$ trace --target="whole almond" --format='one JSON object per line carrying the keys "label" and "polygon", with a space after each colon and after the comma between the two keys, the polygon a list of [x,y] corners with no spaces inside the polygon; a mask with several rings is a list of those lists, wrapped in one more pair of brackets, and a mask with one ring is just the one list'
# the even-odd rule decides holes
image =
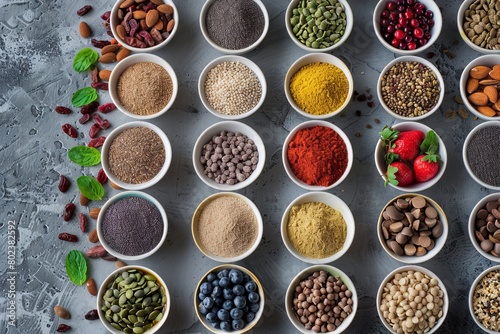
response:
{"label": "whole almond", "polygon": [[119,8],[123,8],[121,9],[127,8],[134,4],[136,2],[133,0],[127,0],[123,1],[120,5]]}
{"label": "whole almond", "polygon": [[498,99],[498,92],[496,87],[492,86],[485,86],[483,90],[483,92],[487,95],[490,102],[494,104]]}
{"label": "whole almond", "polygon": [[480,65],[472,68],[469,73],[469,76],[476,79],[483,79],[487,77],[492,69],[489,67],[481,65]]}
{"label": "whole almond", "polygon": [[97,243],[99,241],[97,231],[98,230],[94,229],[89,233],[88,238],[91,243]]}
{"label": "whole almond", "polygon": [[91,29],[85,21],[81,21],[79,25],[79,32],[81,37],[85,38],[89,37],[92,33]]}
{"label": "whole almond", "polygon": [[80,194],[79,200],[80,204],[80,205],[85,206],[89,203],[89,199],[81,193]]}
{"label": "whole almond", "polygon": [[489,76],[494,79],[499,80],[500,80],[500,65],[495,65],[489,73]]}
{"label": "whole almond", "polygon": [[479,83],[481,85],[498,85],[500,84],[500,80],[490,79],[486,78],[488,79],[480,80]]}
{"label": "whole almond", "polygon": [[466,84],[466,91],[470,94],[474,93],[478,88],[479,86],[479,80],[471,77],[469,77]]}
{"label": "whole almond", "polygon": [[478,106],[476,109],[481,113],[486,116],[491,117],[495,116],[496,114],[495,110],[488,106]]}
{"label": "whole almond", "polygon": [[167,4],[162,4],[158,6],[157,9],[160,13],[163,13],[168,15],[172,15],[174,11],[172,6],[171,6]]}
{"label": "whole almond", "polygon": [[164,24],[162,20],[158,20],[156,24],[155,23],[154,28],[160,31],[163,30]]}
{"label": "whole almond", "polygon": [[93,278],[91,277],[89,277],[86,282],[86,286],[89,293],[93,296],[97,296],[97,287],[95,282]]}
{"label": "whole almond", "polygon": [[116,268],[120,268],[126,266],[126,265],[123,261],[119,260],[118,260],[116,261],[115,262],[115,266]]}
{"label": "whole almond", "polygon": [[175,21],[173,18],[172,20],[168,21],[168,23],[166,29],[167,32],[171,32],[172,31],[174,27]]}
{"label": "whole almond", "polygon": [[71,317],[71,313],[70,315],[69,311],[62,307],[58,305],[57,304],[54,308],[54,311],[57,316],[63,319],[70,319]]}
{"label": "whole almond", "polygon": [[143,19],[146,18],[146,12],[142,10],[135,10],[132,14],[134,19],[137,20]]}
{"label": "whole almond", "polygon": [[92,208],[89,213],[90,217],[93,219],[97,219],[101,209],[99,208]]}
{"label": "whole almond", "polygon": [[111,180],[110,183],[111,187],[117,190],[121,190],[122,188],[113,182]]}
{"label": "whole almond", "polygon": [[122,60],[128,56],[130,55],[130,50],[129,50],[125,48],[121,48],[116,55],[116,59],[118,62]]}
{"label": "whole almond", "polygon": [[110,75],[111,75],[111,71],[109,70],[104,69],[100,71],[99,72],[99,78],[104,81],[109,81]]}
{"label": "whole almond", "polygon": [[496,103],[493,105],[493,109],[497,110],[495,111],[500,111],[500,99],[498,99]]}
{"label": "whole almond", "polygon": [[86,252],[86,256],[90,258],[99,258],[106,255],[107,253],[107,252],[102,245],[96,245],[91,248]]}
{"label": "whole almond", "polygon": [[112,63],[116,61],[116,54],[114,53],[107,53],[99,57],[98,61],[101,63]]}
{"label": "whole almond", "polygon": [[156,5],[158,5],[158,6],[163,4],[163,0],[151,0],[152,3]]}
{"label": "whole almond", "polygon": [[145,20],[146,18],[146,25],[150,28],[154,26],[157,22],[159,18],[159,13],[157,10],[153,9],[152,9],[148,11]]}
{"label": "whole almond", "polygon": [[468,100],[473,104],[477,106],[485,106],[487,105],[489,101],[488,97],[485,93],[481,92],[476,92],[470,95],[469,94]]}
{"label": "whole almond", "polygon": [[110,53],[116,53],[120,48],[121,47],[117,44],[111,44],[104,46],[101,50],[101,55],[104,55]]}
{"label": "whole almond", "polygon": [[117,34],[119,38],[123,40],[127,35],[125,28],[123,25],[117,25],[115,29]]}
{"label": "whole almond", "polygon": [[139,21],[139,25],[142,31],[143,30],[148,30],[148,27],[146,23],[146,19],[143,19]]}

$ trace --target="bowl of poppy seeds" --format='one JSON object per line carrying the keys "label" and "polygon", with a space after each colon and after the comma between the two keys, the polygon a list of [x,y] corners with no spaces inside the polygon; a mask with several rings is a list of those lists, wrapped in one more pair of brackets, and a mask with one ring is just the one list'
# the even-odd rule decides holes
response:
{"label": "bowl of poppy seeds", "polygon": [[318,120],[314,120],[301,123],[290,131],[284,142],[282,153],[282,159],[285,170],[287,174],[294,183],[303,188],[310,191],[318,191],[331,189],[343,182],[351,170],[353,162],[353,150],[349,139],[345,133],[338,127],[330,122]]}
{"label": "bowl of poppy seeds", "polygon": [[140,191],[125,191],[114,196],[107,201],[101,209],[98,217],[96,230],[100,241],[103,247],[112,255],[118,258],[126,260],[138,260],[146,258],[155,253],[162,245],[166,238],[168,226],[168,222],[166,213],[162,205],[152,196]]}
{"label": "bowl of poppy seeds", "polygon": [[478,125],[470,131],[465,140],[462,153],[465,167],[472,179],[482,186],[496,191],[500,191],[500,169],[497,167],[500,156],[500,123],[497,121],[488,121]]}
{"label": "bowl of poppy seeds", "polygon": [[129,190],[139,190],[147,188],[157,183],[164,177],[168,170],[172,159],[172,149],[168,138],[164,132],[158,127],[148,122],[140,121],[134,121],[123,124],[112,131],[106,139],[103,145],[101,154],[103,169],[110,180],[121,188]]}
{"label": "bowl of poppy seeds", "polygon": [[263,40],[268,32],[269,24],[269,19],[267,10],[264,4],[259,0],[241,0],[237,1],[229,0],[207,0],[202,8],[200,16],[200,27],[203,35],[208,43],[214,48],[220,52],[226,54],[244,54],[256,48]]}

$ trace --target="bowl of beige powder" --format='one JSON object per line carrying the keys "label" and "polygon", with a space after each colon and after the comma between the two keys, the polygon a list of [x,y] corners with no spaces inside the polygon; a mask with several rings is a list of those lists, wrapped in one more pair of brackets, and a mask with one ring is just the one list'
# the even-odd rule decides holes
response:
{"label": "bowl of beige powder", "polygon": [[145,120],[159,117],[171,108],[175,100],[178,90],[178,81],[174,70],[169,63],[157,55],[143,53],[130,56],[119,62],[112,71],[109,81],[109,91],[112,101],[121,112],[128,116],[136,119]]}
{"label": "bowl of beige powder", "polygon": [[251,200],[244,196],[237,193],[227,192],[220,192],[210,196],[201,202],[195,211],[192,220],[192,235],[195,243],[200,251],[205,255],[215,261],[227,263],[240,261],[252,254],[258,246],[262,238],[263,232],[263,224],[261,214],[257,207]]}

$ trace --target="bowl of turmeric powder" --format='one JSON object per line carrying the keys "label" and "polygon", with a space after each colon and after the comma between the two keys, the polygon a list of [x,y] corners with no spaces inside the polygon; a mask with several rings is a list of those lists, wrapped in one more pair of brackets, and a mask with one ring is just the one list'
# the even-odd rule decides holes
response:
{"label": "bowl of turmeric powder", "polygon": [[298,197],[289,204],[282,217],[281,226],[281,236],[286,247],[292,255],[302,261],[313,264],[326,264],[337,260],[347,252],[353,241],[355,233],[355,223],[353,215],[347,204],[340,198],[330,193],[322,192],[309,192]]}
{"label": "bowl of turmeric powder", "polygon": [[310,53],[300,58],[293,63],[287,72],[284,83],[285,94],[290,105],[300,114],[311,119],[325,119],[339,114],[348,104],[351,99],[354,90],[352,74],[344,62],[338,58],[330,54],[320,53]]}

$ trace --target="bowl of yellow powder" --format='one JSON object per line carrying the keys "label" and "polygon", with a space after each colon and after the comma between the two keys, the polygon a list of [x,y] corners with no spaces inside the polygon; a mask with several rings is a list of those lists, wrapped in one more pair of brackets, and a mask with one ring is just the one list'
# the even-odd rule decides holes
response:
{"label": "bowl of yellow powder", "polygon": [[293,63],[287,72],[284,83],[285,94],[290,105],[300,114],[308,118],[315,119],[325,119],[339,114],[347,105],[351,99],[353,92],[353,79],[350,70],[342,60],[330,54],[318,53],[312,53],[301,57]]}
{"label": "bowl of yellow powder", "polygon": [[194,213],[192,220],[192,235],[195,243],[199,250],[206,256],[215,261],[227,263],[240,261],[252,254],[258,246],[262,238],[263,232],[263,224],[261,215],[257,207],[251,200],[244,196],[237,193],[227,192],[219,192],[208,197],[200,203]]}
{"label": "bowl of yellow powder", "polygon": [[309,192],[298,197],[290,203],[283,215],[281,223],[281,234],[284,244],[291,254],[300,260],[313,264],[324,264],[332,262],[338,259],[347,252],[353,241],[355,232],[355,222],[351,211],[345,202],[335,195],[324,192]]}

